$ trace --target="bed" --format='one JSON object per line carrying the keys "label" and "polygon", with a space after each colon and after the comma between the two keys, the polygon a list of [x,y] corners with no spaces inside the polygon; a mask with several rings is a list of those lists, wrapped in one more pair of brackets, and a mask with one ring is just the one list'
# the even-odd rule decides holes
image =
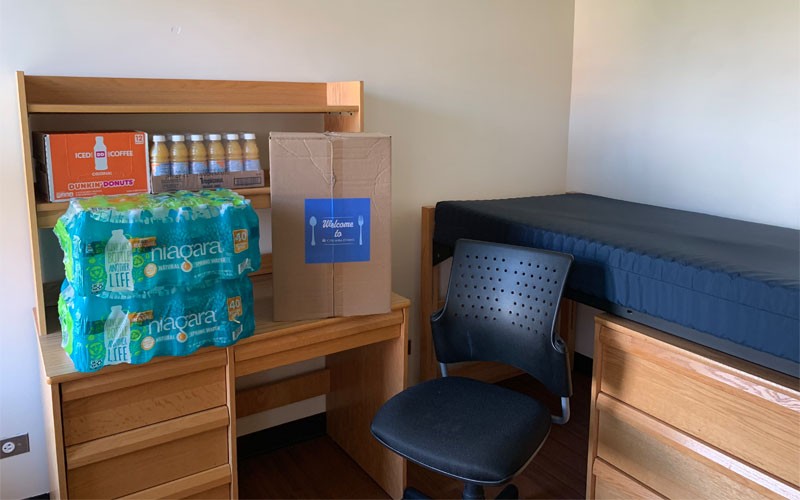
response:
{"label": "bed", "polygon": [[[423,210],[423,245],[422,288],[423,318],[437,303],[433,267],[450,256],[456,239],[467,238],[529,246],[570,253],[576,256],[564,296],[577,301],[794,377],[800,375],[800,231],[796,230],[582,194],[568,194],[495,200],[438,202],[435,209]],[[429,353],[422,352],[423,363],[432,358]]]}

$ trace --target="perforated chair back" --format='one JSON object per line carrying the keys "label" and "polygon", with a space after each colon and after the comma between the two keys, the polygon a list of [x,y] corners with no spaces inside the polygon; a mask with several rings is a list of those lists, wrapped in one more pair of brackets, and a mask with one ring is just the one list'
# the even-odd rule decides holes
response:
{"label": "perforated chair back", "polygon": [[531,248],[461,239],[456,244],[445,305],[431,320],[435,352],[440,364],[467,361],[494,361],[518,367],[540,381],[554,396],[569,397],[572,393],[571,382],[565,344],[555,331],[555,321],[566,278],[573,259],[572,255]]}

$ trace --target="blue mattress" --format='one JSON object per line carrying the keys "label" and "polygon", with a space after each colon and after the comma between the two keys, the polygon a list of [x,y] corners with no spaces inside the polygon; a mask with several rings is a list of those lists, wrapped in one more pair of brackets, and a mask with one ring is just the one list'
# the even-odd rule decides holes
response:
{"label": "blue mattress", "polygon": [[439,202],[436,206],[434,244],[435,264],[448,257],[457,238],[466,238],[507,243],[571,253],[575,258],[565,295],[578,301],[649,325],[724,352],[797,377],[800,371],[800,231],[760,224],[582,194],[557,195],[496,200]]}

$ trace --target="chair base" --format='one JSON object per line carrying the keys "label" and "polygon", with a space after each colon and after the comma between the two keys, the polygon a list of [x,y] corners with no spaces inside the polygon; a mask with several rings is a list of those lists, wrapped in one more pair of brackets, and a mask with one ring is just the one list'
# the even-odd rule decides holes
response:
{"label": "chair base", "polygon": [[403,500],[431,500],[431,497],[428,496],[416,489],[411,487],[407,487],[404,491],[402,496]]}
{"label": "chair base", "polygon": [[517,487],[513,484],[508,484],[498,495],[496,498],[499,500],[515,500],[519,498],[519,492]]}
{"label": "chair base", "polygon": [[477,485],[473,483],[465,483],[464,488],[462,494],[462,499],[467,500],[485,500],[485,492],[483,486]]}
{"label": "chair base", "polygon": [[[485,500],[485,491],[483,486],[478,485],[471,483],[465,483],[464,489],[462,493],[462,499],[467,500]],[[519,498],[519,492],[517,487],[513,484],[509,484],[495,497],[499,500],[515,500]],[[431,500],[431,498],[413,487],[409,487],[404,490],[403,495],[403,500]]]}

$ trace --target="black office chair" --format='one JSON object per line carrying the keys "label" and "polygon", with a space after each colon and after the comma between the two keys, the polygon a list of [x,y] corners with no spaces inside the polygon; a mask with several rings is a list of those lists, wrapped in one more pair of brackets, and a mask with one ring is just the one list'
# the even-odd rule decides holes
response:
{"label": "black office chair", "polygon": [[[445,306],[431,317],[434,346],[443,377],[410,387],[387,401],[375,415],[371,427],[373,436],[385,446],[414,463],[464,482],[463,499],[484,498],[484,486],[504,485],[525,468],[538,451],[549,434],[551,422],[562,424],[569,420],[569,398],[572,393],[570,370],[565,344],[554,331],[555,320],[566,277],[573,259],[571,255],[529,248],[460,239],[456,245]],[[528,396],[499,386],[461,377],[447,377],[447,363],[475,360],[499,362],[515,366],[537,379],[552,393],[561,397],[562,416],[552,416],[544,404]],[[514,498],[518,496],[517,488],[509,484],[498,498]],[[409,487],[404,493],[404,498],[427,498],[418,491]]]}

